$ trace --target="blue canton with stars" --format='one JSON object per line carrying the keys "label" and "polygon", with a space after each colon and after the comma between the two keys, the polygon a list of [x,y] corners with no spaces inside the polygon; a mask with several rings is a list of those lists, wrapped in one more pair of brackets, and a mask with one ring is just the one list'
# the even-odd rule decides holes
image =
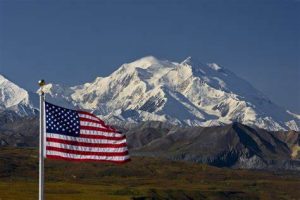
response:
{"label": "blue canton with stars", "polygon": [[64,108],[45,102],[46,120],[46,132],[49,133],[54,133],[66,135],[70,136],[79,137],[80,135],[80,120],[77,111]]}

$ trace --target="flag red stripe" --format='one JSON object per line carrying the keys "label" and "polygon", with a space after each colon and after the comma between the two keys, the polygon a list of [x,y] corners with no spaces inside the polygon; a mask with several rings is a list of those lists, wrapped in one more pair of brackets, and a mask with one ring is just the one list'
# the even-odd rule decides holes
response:
{"label": "flag red stripe", "polygon": [[[98,118],[99,117],[95,117],[97,116],[93,114],[85,111],[76,111],[81,114],[85,114],[90,116]],[[100,118],[99,120],[103,122]]]}
{"label": "flag red stripe", "polygon": [[52,156],[58,156],[70,158],[75,159],[84,159],[101,160],[119,161],[125,161],[123,160],[129,159],[129,155],[117,156],[107,156],[89,155],[83,155],[68,153],[66,153],[58,151],[47,151],[47,155]]}
{"label": "flag red stripe", "polygon": [[82,123],[86,122],[87,123],[94,123],[94,126],[95,124],[107,129],[113,129],[114,131],[114,129],[96,120],[82,117],[80,117],[80,122]]}
{"label": "flag red stripe", "polygon": [[96,127],[86,126],[80,126],[80,129],[88,130],[92,130],[106,132],[120,133],[121,135],[121,132],[111,129],[100,128]]}
{"label": "flag red stripe", "polygon": [[92,130],[87,130],[81,129],[80,132],[80,134],[91,135],[101,135],[109,137],[122,137],[125,135],[122,133],[111,132],[107,132]]}
{"label": "flag red stripe", "polygon": [[115,163],[125,163],[131,160],[130,158],[125,160],[120,161],[106,160],[89,159],[81,159],[69,158],[60,156],[52,155],[47,155],[47,158],[55,159],[60,160],[72,161],[83,162],[104,162],[108,163],[106,162]]}
{"label": "flag red stripe", "polygon": [[[111,129],[116,130],[114,128],[107,125],[106,125],[104,121],[99,118],[95,115],[88,112],[82,111],[78,111],[78,113],[90,116],[95,118],[98,120],[94,120],[92,121],[97,121],[99,123],[103,126],[109,129]],[[86,117],[85,119],[87,119]]]}
{"label": "flag red stripe", "polygon": [[99,118],[95,115],[88,112],[82,111],[77,111],[78,113],[91,116],[92,117],[96,118],[100,121],[99,122],[103,123],[103,125],[105,125],[104,121]]}
{"label": "flag red stripe", "polygon": [[50,142],[54,142],[59,143],[72,145],[77,146],[93,147],[108,148],[114,148],[125,147],[127,146],[126,143],[116,144],[108,144],[92,143],[83,142],[73,141],[66,140],[54,138],[48,138],[47,136],[46,141]]}
{"label": "flag red stripe", "polygon": [[52,147],[68,149],[73,150],[87,151],[94,152],[121,152],[128,151],[128,148],[126,147],[112,148],[108,148],[90,147],[80,146],[76,146],[65,144],[53,142],[47,142],[47,146],[52,146]]}
{"label": "flag red stripe", "polygon": [[119,140],[126,139],[126,138],[125,136],[119,137],[112,137],[100,135],[94,135],[82,134],[81,132],[80,137],[80,138],[84,138],[95,139],[102,139],[115,140]]}
{"label": "flag red stripe", "polygon": [[[80,117],[80,122],[82,123],[86,122],[87,123],[95,123],[89,126],[92,127],[98,127],[94,125],[97,124],[95,125],[99,125],[103,128],[108,130],[112,130],[115,131],[117,130],[104,124],[99,122],[99,121],[94,120],[92,119]],[[85,125],[80,125],[83,126]]]}
{"label": "flag red stripe", "polygon": [[[70,136],[58,134],[52,133],[47,133],[46,137],[48,138],[63,139],[61,140],[72,141],[82,142],[91,143],[95,143],[112,144],[116,144],[125,143],[126,141],[126,139],[116,139],[110,140],[112,139],[106,139],[90,138],[86,138]],[[120,136],[119,138],[121,138]]]}
{"label": "flag red stripe", "polygon": [[47,146],[46,149],[48,151],[56,151],[66,153],[76,154],[81,155],[89,155],[106,156],[123,156],[128,155],[128,151],[122,152],[90,152],[84,151],[72,150],[68,149],[60,148],[49,146]]}
{"label": "flag red stripe", "polygon": [[97,118],[99,117],[93,116],[99,120],[96,120],[82,117],[79,117],[80,121],[89,122],[90,122],[94,123],[99,124],[105,128],[116,131],[116,129],[107,125],[102,121],[98,121],[101,119]]}
{"label": "flag red stripe", "polygon": [[91,122],[99,124],[105,127],[107,126],[104,125],[102,125],[104,124],[99,121],[87,118],[82,117],[78,117],[80,118],[80,121]]}

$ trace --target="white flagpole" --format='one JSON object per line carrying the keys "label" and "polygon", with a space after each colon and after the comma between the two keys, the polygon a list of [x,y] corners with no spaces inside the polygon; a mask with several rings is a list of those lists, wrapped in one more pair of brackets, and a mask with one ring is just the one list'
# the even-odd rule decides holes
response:
{"label": "white flagpole", "polygon": [[40,136],[39,139],[39,200],[44,200],[44,129],[44,103],[45,99],[43,89],[44,84],[45,86],[45,82],[44,80],[40,80],[39,82],[40,90],[40,115],[39,136]]}

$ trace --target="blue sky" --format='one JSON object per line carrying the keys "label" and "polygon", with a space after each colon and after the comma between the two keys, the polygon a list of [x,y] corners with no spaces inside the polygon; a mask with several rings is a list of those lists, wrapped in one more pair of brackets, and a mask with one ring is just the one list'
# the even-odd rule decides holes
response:
{"label": "blue sky", "polygon": [[37,80],[43,77],[47,81],[67,85],[74,85],[94,80],[98,76],[107,76],[122,64],[149,55],[153,55],[161,59],[166,59],[180,62],[190,55],[204,62],[215,62],[229,69],[245,79],[268,96],[276,103],[299,114],[300,112],[300,1],[296,0],[199,0],[195,1],[185,0],[176,1],[164,0],[121,0],[115,1],[93,0],[36,1],[30,0],[0,0],[0,73],[27,89],[33,91],[37,89]]}

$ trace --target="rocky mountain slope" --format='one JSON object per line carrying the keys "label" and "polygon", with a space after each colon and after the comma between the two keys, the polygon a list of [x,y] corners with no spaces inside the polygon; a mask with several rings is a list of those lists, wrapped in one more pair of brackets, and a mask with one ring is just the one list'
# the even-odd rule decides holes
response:
{"label": "rocky mountain slope", "polygon": [[183,160],[201,163],[205,163],[216,166],[223,167],[261,169],[287,169],[300,170],[299,151],[293,152],[295,146],[299,146],[300,142],[299,137],[299,132],[292,131],[288,132],[273,132],[260,129],[254,129],[248,126],[236,123],[230,125],[214,127],[187,127],[185,128],[173,126],[167,126],[161,123],[153,124],[145,123],[129,130],[127,136],[132,155],[160,157],[165,157],[174,160]]}
{"label": "rocky mountain slope", "polygon": [[21,147],[37,147],[38,145],[39,133],[38,123],[38,119],[34,117],[22,117],[15,115],[11,115],[8,117],[7,113],[4,115],[0,113],[0,147],[8,146]]}

